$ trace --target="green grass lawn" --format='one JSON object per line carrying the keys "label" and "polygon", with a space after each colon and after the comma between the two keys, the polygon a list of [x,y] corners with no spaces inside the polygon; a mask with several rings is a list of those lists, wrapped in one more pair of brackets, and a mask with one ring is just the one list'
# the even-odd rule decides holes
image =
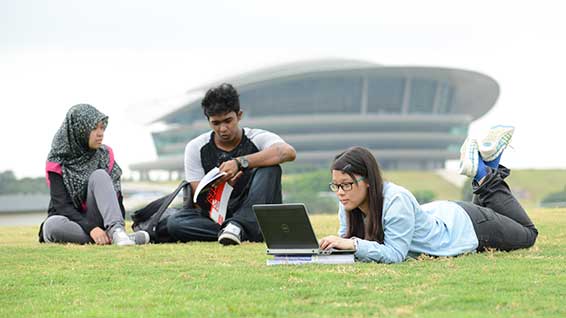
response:
{"label": "green grass lawn", "polygon": [[[122,248],[111,246],[43,245],[36,242],[36,227],[3,228],[0,232],[0,317],[283,317],[287,316],[306,317],[566,317],[566,210],[536,209],[530,212],[541,233],[534,248],[509,253],[497,252],[468,255],[455,258],[424,258],[393,265],[358,263],[351,265],[266,266],[265,245],[248,243],[238,247],[222,247],[215,243],[197,243],[139,246]],[[334,233],[338,225],[334,215],[314,215],[313,220],[318,236]]]}
{"label": "green grass lawn", "polygon": [[434,172],[428,171],[384,171],[383,175],[385,179],[406,188],[411,191],[426,190],[433,191],[436,195],[435,200],[461,200],[462,196],[462,189],[450,183]]}
{"label": "green grass lawn", "polygon": [[518,196],[523,205],[530,206],[537,206],[545,196],[551,193],[562,191],[566,189],[566,170],[513,170],[507,180],[511,188]]}

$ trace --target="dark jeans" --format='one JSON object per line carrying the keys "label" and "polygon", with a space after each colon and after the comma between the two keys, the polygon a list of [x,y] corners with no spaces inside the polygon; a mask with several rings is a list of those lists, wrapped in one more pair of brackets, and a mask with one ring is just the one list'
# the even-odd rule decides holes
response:
{"label": "dark jeans", "polygon": [[457,202],[467,212],[471,219],[479,242],[478,251],[483,251],[488,248],[493,248],[499,250],[508,251],[523,248],[527,248],[533,246],[538,235],[538,231],[524,209],[510,191],[509,187],[504,180],[510,174],[510,170],[500,164],[497,170],[492,169],[487,166],[488,174],[485,178],[483,184],[479,185],[475,180],[472,185],[474,194],[473,202]]}
{"label": "dark jeans", "polygon": [[260,242],[264,240],[252,208],[253,204],[282,203],[281,184],[281,168],[278,166],[263,167],[254,169],[248,189],[241,195],[241,203],[232,208],[230,203],[227,213],[225,222],[221,226],[208,217],[208,212],[198,208],[188,209],[183,209],[168,218],[167,223],[167,229],[173,241],[187,242],[190,241],[214,241],[218,239],[218,235],[221,229],[230,222],[234,223],[242,229],[241,236],[242,241],[246,241]]}

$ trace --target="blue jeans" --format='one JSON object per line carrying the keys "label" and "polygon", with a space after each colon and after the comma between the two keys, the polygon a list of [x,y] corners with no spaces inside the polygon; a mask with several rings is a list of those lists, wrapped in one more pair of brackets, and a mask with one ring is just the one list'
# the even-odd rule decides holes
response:
{"label": "blue jeans", "polygon": [[530,247],[533,246],[538,235],[538,231],[529,217],[518,201],[513,195],[504,179],[510,174],[510,170],[504,166],[500,165],[497,170],[486,167],[488,173],[481,186],[474,180],[472,184],[474,196],[472,203],[468,202],[457,202],[467,212],[471,219],[479,242],[478,251],[483,251],[489,248],[506,251]]}
{"label": "blue jeans", "polygon": [[218,239],[218,235],[222,228],[232,221],[242,229],[242,241],[246,241],[260,242],[264,240],[252,208],[253,204],[282,203],[281,184],[281,169],[279,165],[267,167],[257,168],[254,170],[246,191],[235,201],[231,199],[227,213],[225,222],[221,226],[208,217],[208,211],[204,211],[199,208],[185,208],[181,210],[167,219],[167,231],[173,241],[185,242],[194,241],[214,241]]}

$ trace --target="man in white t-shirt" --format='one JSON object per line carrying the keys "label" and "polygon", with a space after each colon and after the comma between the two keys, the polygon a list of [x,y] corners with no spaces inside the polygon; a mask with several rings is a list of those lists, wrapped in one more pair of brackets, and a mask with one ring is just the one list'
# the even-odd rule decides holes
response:
{"label": "man in white t-shirt", "polygon": [[169,218],[167,222],[168,231],[174,241],[217,241],[224,245],[236,245],[244,241],[263,241],[262,235],[251,207],[254,204],[281,203],[281,163],[294,160],[296,156],[295,149],[274,133],[259,129],[241,128],[239,124],[243,114],[240,108],[238,93],[232,85],[226,83],[208,91],[202,101],[203,110],[212,130],[193,139],[187,145],[185,151],[185,178],[191,185],[193,193],[199,182],[207,172],[216,167],[227,174],[219,182],[228,181],[234,188],[230,198],[225,221],[220,225],[209,217],[210,204],[203,196],[199,196],[196,208],[185,208]]}

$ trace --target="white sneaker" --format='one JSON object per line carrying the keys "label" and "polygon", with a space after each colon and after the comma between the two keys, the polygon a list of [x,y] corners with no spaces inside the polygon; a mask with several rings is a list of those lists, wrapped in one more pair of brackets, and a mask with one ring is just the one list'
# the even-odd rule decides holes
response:
{"label": "white sneaker", "polygon": [[127,233],[126,233],[125,229],[121,228],[116,228],[118,229],[115,229],[112,235],[112,244],[114,244],[120,246],[135,245],[135,241],[131,240]]}
{"label": "white sneaker", "polygon": [[136,232],[128,234],[128,236],[130,239],[130,240],[134,241],[136,245],[140,245],[147,244],[150,242],[150,237],[148,232],[144,231],[136,231]]}
{"label": "white sneaker", "polygon": [[223,245],[237,245],[241,244],[241,231],[240,227],[232,223],[229,223],[222,231],[218,238],[218,242]]}
{"label": "white sneaker", "polygon": [[460,152],[459,174],[465,175],[471,178],[475,177],[477,173],[479,161],[479,157],[477,141],[475,139],[467,138],[461,147]]}
{"label": "white sneaker", "polygon": [[479,151],[483,160],[486,161],[491,161],[496,159],[506,148],[510,142],[515,128],[511,126],[498,125],[491,128],[488,134],[479,144]]}

